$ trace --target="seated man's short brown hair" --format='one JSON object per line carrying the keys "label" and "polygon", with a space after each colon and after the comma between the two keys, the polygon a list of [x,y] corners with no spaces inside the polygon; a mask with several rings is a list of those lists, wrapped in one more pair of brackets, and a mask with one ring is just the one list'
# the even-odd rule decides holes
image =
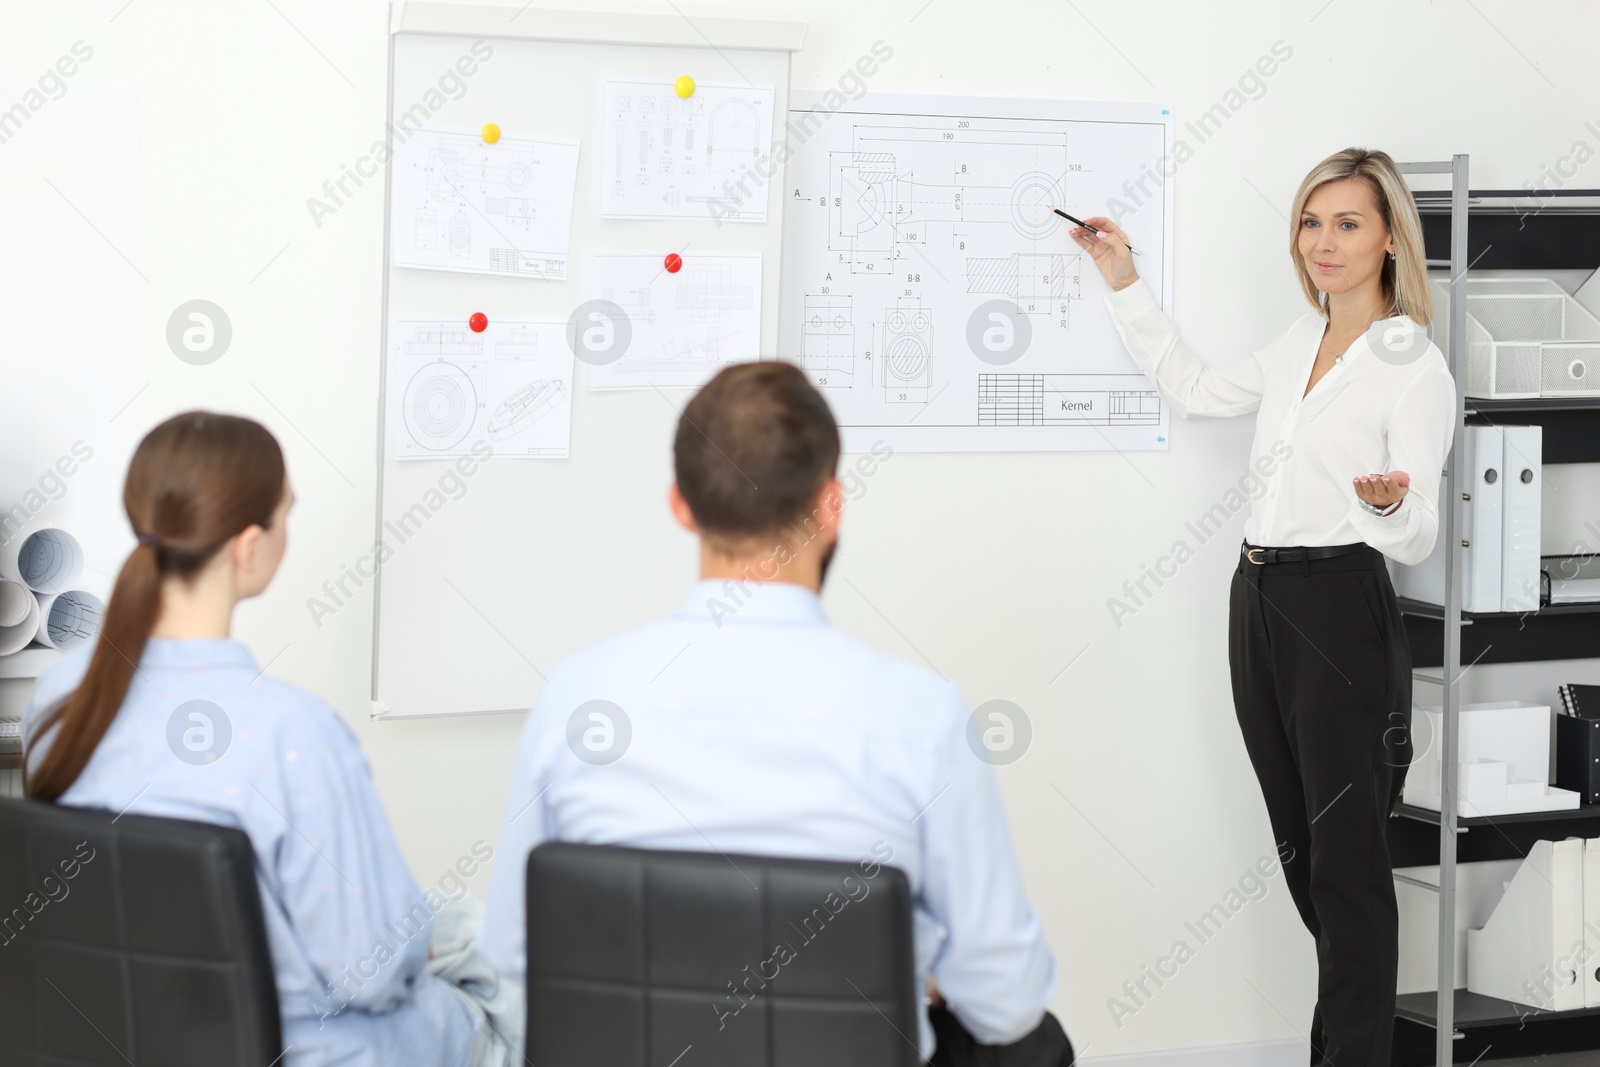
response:
{"label": "seated man's short brown hair", "polygon": [[674,446],[675,473],[679,491],[703,534],[713,540],[739,541],[780,533],[809,514],[823,485],[835,475],[841,446],[837,425],[824,399],[794,364],[781,361],[763,361],[728,366],[708,382],[687,405],[678,424]]}

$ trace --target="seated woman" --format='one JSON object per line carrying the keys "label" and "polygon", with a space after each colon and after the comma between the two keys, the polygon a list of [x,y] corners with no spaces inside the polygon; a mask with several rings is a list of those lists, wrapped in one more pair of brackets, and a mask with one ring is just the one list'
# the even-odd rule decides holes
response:
{"label": "seated woman", "polygon": [[248,419],[191,411],[151,430],[131,458],[123,501],[139,542],[120,570],[98,642],[53,664],[41,676],[25,719],[27,795],[68,805],[210,822],[240,828],[251,838],[278,989],[288,1067],[331,1065],[466,1065],[473,1062],[483,1017],[457,988],[426,971],[435,915],[401,857],[357,742],[338,714],[313,694],[264,675],[244,645],[228,637],[235,605],[267,588],[286,550],[286,518],[293,499],[279,445],[267,429]]}

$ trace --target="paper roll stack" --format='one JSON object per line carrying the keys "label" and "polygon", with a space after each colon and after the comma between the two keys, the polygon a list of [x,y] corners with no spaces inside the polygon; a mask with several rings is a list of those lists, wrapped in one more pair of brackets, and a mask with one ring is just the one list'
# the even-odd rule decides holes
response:
{"label": "paper roll stack", "polygon": [[85,571],[83,549],[69,532],[52,526],[20,534],[0,547],[0,655],[10,655],[32,644],[68,651],[84,645],[99,634],[109,597],[110,583],[103,575]]}
{"label": "paper roll stack", "polygon": [[12,654],[24,648],[35,636],[39,627],[40,610],[38,601],[31,590],[18,581],[0,580],[0,656]]}

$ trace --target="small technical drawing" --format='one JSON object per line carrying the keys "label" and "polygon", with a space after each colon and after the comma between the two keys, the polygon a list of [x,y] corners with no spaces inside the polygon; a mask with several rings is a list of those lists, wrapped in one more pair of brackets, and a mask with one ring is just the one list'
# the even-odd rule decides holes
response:
{"label": "small technical drawing", "polygon": [[413,376],[407,387],[402,409],[407,429],[416,445],[432,450],[446,450],[460,444],[472,428],[477,408],[477,391],[470,376],[460,367],[450,362],[435,362],[423,365]]}
{"label": "small technical drawing", "polygon": [[886,311],[883,329],[884,340],[880,350],[885,400],[889,403],[919,403],[927,401],[932,376],[933,344],[931,314],[917,302],[902,302],[900,306]]}
{"label": "small technical drawing", "polygon": [[513,435],[545,417],[559,405],[567,392],[563,381],[539,379],[509,394],[491,413],[486,429],[491,437],[499,440]]}
{"label": "small technical drawing", "polygon": [[601,172],[605,175],[601,206],[602,218],[690,218],[765,222],[767,199],[765,191],[732,192],[772,143],[775,87],[763,85],[699,83],[690,99],[678,100],[669,83],[643,80],[606,81],[604,95],[612,101],[602,142]]}
{"label": "small technical drawing", "polygon": [[709,115],[710,141],[714,153],[728,153],[738,156],[750,157],[754,155],[760,131],[760,117],[755,102],[737,97],[725,97],[716,103]]}
{"label": "small technical drawing", "polygon": [[577,142],[506,136],[493,143],[449,130],[422,129],[397,150],[393,165],[393,254],[396,265],[444,270],[511,274],[564,281],[577,157]]}
{"label": "small technical drawing", "polygon": [[465,211],[461,211],[451,218],[449,230],[449,248],[452,255],[464,258],[471,256],[472,242],[472,226],[471,219]]}
{"label": "small technical drawing", "polygon": [[401,350],[405,355],[440,358],[469,359],[481,358],[484,352],[484,343],[480,335],[474,333],[465,325],[454,327],[432,324],[411,329],[402,343]]}
{"label": "small technical drawing", "polygon": [[472,332],[465,323],[422,318],[399,318],[391,325],[388,420],[396,459],[424,459],[475,454],[486,437],[497,441],[495,454],[531,458],[565,458],[569,449],[573,353],[564,342],[565,320],[495,315],[482,332]]}
{"label": "small technical drawing", "polygon": [[439,235],[438,231],[437,212],[430,206],[421,206],[416,210],[415,219],[415,230],[414,234],[416,247],[420,249],[433,249],[437,247]]}
{"label": "small technical drawing", "polygon": [[[1051,209],[1067,200],[1059,181],[1042,172],[1028,172],[1004,186],[984,183],[982,177],[957,164],[942,172],[930,161],[930,150],[942,152],[918,132],[891,128],[856,129],[855,150],[829,152],[828,176],[829,250],[847,253],[854,273],[880,273],[906,257],[910,248],[927,247],[933,226],[982,228],[1004,225],[1029,242],[1052,239],[1065,221]],[[1041,152],[1062,153],[1062,144],[1020,145],[1031,156]],[[923,159],[916,167],[905,162],[901,156]]]}
{"label": "small technical drawing", "polygon": [[[647,374],[713,368],[726,361],[723,343],[740,334],[734,318],[758,311],[756,286],[733,282],[733,266],[713,262],[684,267],[677,280],[663,286],[672,294],[673,312],[681,333],[663,338],[658,348],[637,344],[611,367],[615,372]],[[652,305],[653,286],[647,285],[627,291],[602,290],[602,296],[619,304],[636,324],[655,322],[658,314]]]}
{"label": "small technical drawing", "polygon": [[805,299],[805,317],[802,329],[801,363],[815,386],[822,387],[847,387],[853,385],[855,369],[855,338],[852,297],[848,295],[806,294]]}
{"label": "small technical drawing", "polygon": [[1050,254],[1016,253],[1005,257],[969,257],[966,261],[967,293],[1004,294],[1017,301],[1023,310],[1038,314],[1050,314],[1053,303],[1081,298],[1079,270],[1081,257]]}
{"label": "small technical drawing", "polygon": [[534,217],[534,202],[524,197],[490,197],[485,200],[485,213],[491,215],[500,215],[510,222],[531,221]]}
{"label": "small technical drawing", "polygon": [[494,341],[493,348],[494,357],[499,360],[526,360],[537,359],[540,354],[540,329],[530,326],[516,326],[507,331],[505,336]]}
{"label": "small technical drawing", "polygon": [[1033,241],[1049,237],[1066,221],[1052,210],[1053,206],[1064,203],[1065,197],[1059,183],[1048,175],[1040,172],[1021,175],[1013,185],[1010,192],[1011,224],[1018,234]]}
{"label": "small technical drawing", "polygon": [[609,363],[590,366],[587,377],[591,390],[647,388],[667,385],[699,387],[721,366],[731,362],[760,358],[761,258],[756,252],[694,253],[683,255],[679,272],[665,271],[661,254],[603,253],[594,255],[590,275],[591,295],[620,307],[628,327],[629,342],[622,355]]}
{"label": "small technical drawing", "polygon": [[831,247],[853,252],[894,252],[896,245],[896,215],[900,214],[894,155],[884,152],[834,153],[829,201]]}

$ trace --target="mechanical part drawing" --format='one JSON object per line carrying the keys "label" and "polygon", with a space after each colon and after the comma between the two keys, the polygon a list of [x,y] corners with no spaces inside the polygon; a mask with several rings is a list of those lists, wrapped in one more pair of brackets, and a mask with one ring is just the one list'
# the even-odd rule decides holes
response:
{"label": "mechanical part drawing", "polygon": [[821,93],[793,93],[786,129],[808,131],[807,144],[786,163],[779,356],[795,360],[830,401],[849,451],[867,451],[878,439],[908,451],[1165,449],[1169,415],[1121,342],[1102,303],[1105,285],[1054,209],[1116,218],[1142,253],[1139,273],[1164,301],[1168,296],[1171,181],[1151,183],[1172,136],[1172,118],[1156,105],[873,94],[841,107]]}

